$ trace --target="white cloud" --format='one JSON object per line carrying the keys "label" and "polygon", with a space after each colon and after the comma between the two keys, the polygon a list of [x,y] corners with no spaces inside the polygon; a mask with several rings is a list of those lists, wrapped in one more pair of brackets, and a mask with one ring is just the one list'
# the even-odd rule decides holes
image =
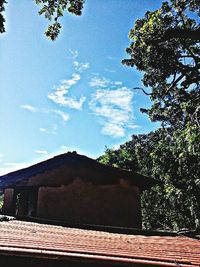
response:
{"label": "white cloud", "polygon": [[[70,117],[68,113],[65,112],[58,109],[54,110],[56,109],[47,109],[43,108],[41,112],[44,113],[48,114],[53,113],[60,116],[61,119],[65,122],[67,122],[68,121]],[[55,130],[56,132],[58,127],[55,123],[53,126],[53,130],[50,132],[55,134]],[[57,132],[56,133],[57,135]]]}
{"label": "white cloud", "polygon": [[110,80],[105,78],[106,77],[93,77],[89,83],[90,86],[92,87],[105,88],[110,84]]}
{"label": "white cloud", "polygon": [[81,63],[77,61],[74,61],[73,64],[76,71],[81,73],[82,72],[86,70],[90,67],[90,64],[88,62],[84,63]]}
{"label": "white cloud", "polygon": [[[64,122],[67,122],[69,119],[70,118],[68,114],[62,111],[58,110],[53,110],[53,112],[61,117]],[[57,129],[57,125],[55,128],[54,126],[54,131],[58,130]]]}
{"label": "white cloud", "polygon": [[[57,125],[52,125],[54,126],[50,128],[52,129],[41,128],[43,127],[39,128],[39,131],[44,133],[47,134],[54,134],[54,135],[58,134],[57,129],[58,129]],[[65,123],[66,119],[65,116],[66,115],[62,115],[61,117],[64,121]],[[66,114],[67,117],[69,115],[67,114]],[[65,118],[62,118],[63,117]]]}
{"label": "white cloud", "polygon": [[67,80],[63,80],[61,81],[61,85],[59,89],[60,89],[61,92],[63,89],[69,89],[69,88],[77,83],[77,81],[79,81],[81,77],[80,76],[79,74],[75,73],[73,74],[72,75],[72,79]]}
{"label": "white cloud", "polygon": [[[109,135],[113,137],[121,137],[125,136],[127,128],[133,127],[138,127],[133,124],[133,115],[132,106],[133,94],[132,90],[124,86],[122,88],[122,82],[113,82],[111,80],[106,89],[98,89],[92,96],[92,98],[89,104],[91,109],[97,117],[98,116],[101,120],[102,125],[103,123],[102,134]],[[114,84],[119,88],[113,88],[112,85]],[[109,86],[111,83],[111,87]]]}
{"label": "white cloud", "polygon": [[[60,110],[49,109],[43,108],[38,108],[28,105],[23,105],[20,107],[22,107],[33,112],[48,114],[53,113],[59,115],[61,119],[65,122],[67,122],[69,119],[69,115],[67,113]],[[51,132],[47,129],[43,127],[40,127],[39,130],[40,132],[44,132],[49,133],[57,134],[56,129],[57,131],[57,128],[52,130]]]}
{"label": "white cloud", "polygon": [[80,80],[80,75],[76,73],[74,73],[73,75],[72,73],[72,78],[68,80],[62,80],[60,84],[57,88],[54,88],[54,92],[50,93],[48,96],[49,99],[62,106],[68,107],[72,109],[80,110],[81,109],[84,102],[85,102],[86,98],[83,96],[78,99],[75,99],[77,98],[67,96],[69,89],[74,85]]}
{"label": "white cloud", "polygon": [[62,150],[67,151],[68,149],[68,147],[64,145],[63,145],[59,148]]}
{"label": "white cloud", "polygon": [[54,123],[53,128],[50,132],[52,134],[57,135],[58,134],[57,129],[58,131],[58,127],[56,123],[55,125]]}
{"label": "white cloud", "polygon": [[77,58],[79,54],[78,51],[69,49],[70,54],[71,54],[73,59],[76,59]]}
{"label": "white cloud", "polygon": [[125,130],[123,126],[121,125],[120,125],[113,123],[108,123],[103,127],[102,132],[103,134],[115,137],[121,137],[125,136]]}
{"label": "white cloud", "polygon": [[108,56],[107,59],[112,60],[116,60],[116,58],[111,56]]}
{"label": "white cloud", "polygon": [[43,132],[47,132],[47,129],[45,128],[41,128],[43,127],[39,128],[39,131]]}
{"label": "white cloud", "polygon": [[115,73],[116,71],[112,69],[109,69],[105,68],[104,70],[107,72],[111,73]]}
{"label": "white cloud", "polygon": [[86,70],[90,67],[90,64],[87,62],[82,63],[77,60],[78,55],[78,51],[69,50],[72,56],[73,61],[72,63],[74,67],[75,71],[72,75],[71,79],[65,79],[61,81],[59,86],[53,88],[53,92],[52,92],[48,94],[48,98],[57,104],[61,105],[62,106],[67,107],[72,109],[81,110],[84,102],[85,102],[86,98],[87,97],[82,96],[79,98],[73,96],[69,96],[69,90],[72,86],[76,85],[81,78],[81,73]]}
{"label": "white cloud", "polygon": [[90,67],[90,64],[87,62],[83,63],[78,61],[77,59],[79,55],[78,51],[69,49],[69,51],[72,57],[73,61],[73,65],[76,71],[81,73],[82,72],[86,70]]}
{"label": "white cloud", "polygon": [[121,144],[122,143],[113,145],[113,149],[116,150],[120,149]]}
{"label": "white cloud", "polygon": [[24,109],[28,110],[32,112],[37,112],[37,108],[31,105],[26,104],[24,105],[19,106]]}
{"label": "white cloud", "polygon": [[11,162],[5,162],[4,165],[10,167],[17,167],[23,165],[24,167],[24,164],[23,163]]}
{"label": "white cloud", "polygon": [[42,155],[47,155],[49,153],[45,150],[35,150],[35,153]]}
{"label": "white cloud", "polygon": [[4,162],[4,167],[1,167],[0,170],[0,175],[4,175],[10,172],[11,172],[21,169],[25,168],[31,165],[29,164],[31,163],[20,163],[10,162],[6,162],[5,164]]}
{"label": "white cloud", "polygon": [[0,154],[0,162],[4,161],[3,160],[4,155],[1,153]]}
{"label": "white cloud", "polygon": [[89,83],[90,87],[99,88],[99,89],[102,88],[106,88],[110,89],[111,88],[115,88],[119,86],[122,86],[122,82],[120,81],[116,81],[114,82],[109,79],[108,79],[104,77],[102,77],[96,76],[91,79]]}
{"label": "white cloud", "polygon": [[141,128],[141,126],[132,124],[128,126],[128,128],[133,129]]}
{"label": "white cloud", "polygon": [[95,72],[90,73],[94,76],[100,76],[100,74],[96,72]]}
{"label": "white cloud", "polygon": [[113,83],[116,85],[120,85],[121,87],[122,83],[121,81],[117,81]]}

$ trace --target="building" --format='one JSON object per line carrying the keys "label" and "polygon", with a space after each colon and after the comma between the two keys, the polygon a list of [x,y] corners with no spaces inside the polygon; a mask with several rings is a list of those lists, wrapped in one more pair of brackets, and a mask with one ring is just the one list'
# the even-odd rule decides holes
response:
{"label": "building", "polygon": [[50,220],[62,221],[70,223],[83,224],[103,225],[125,227],[141,228],[140,193],[144,190],[149,188],[157,183],[154,179],[136,173],[105,165],[98,162],[85,156],[79,155],[75,152],[69,152],[24,169],[19,170],[0,177],[0,189],[4,191],[4,201],[2,213],[8,215],[26,217],[35,217]]}
{"label": "building", "polygon": [[81,229],[57,226],[15,220],[9,221],[4,221],[0,219],[0,260],[1,266],[12,267],[18,266],[41,267],[104,267],[116,266],[117,267],[153,267],[157,266],[166,267],[200,267],[200,241],[196,239],[169,233],[149,232],[140,231],[128,234],[107,232],[105,231]]}

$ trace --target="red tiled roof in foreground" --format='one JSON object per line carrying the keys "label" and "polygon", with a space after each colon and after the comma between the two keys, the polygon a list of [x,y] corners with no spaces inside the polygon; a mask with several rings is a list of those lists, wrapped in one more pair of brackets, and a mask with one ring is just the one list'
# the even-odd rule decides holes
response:
{"label": "red tiled roof in foreground", "polygon": [[183,267],[200,266],[200,241],[186,237],[158,236],[150,236],[110,233],[106,232],[71,228],[13,220],[8,222],[0,222],[0,255],[15,256],[26,256],[33,258],[61,259],[66,261],[70,258],[78,258],[83,260],[99,262],[103,264],[106,262],[114,265],[123,264],[130,266],[140,265],[145,266],[170,266]]}

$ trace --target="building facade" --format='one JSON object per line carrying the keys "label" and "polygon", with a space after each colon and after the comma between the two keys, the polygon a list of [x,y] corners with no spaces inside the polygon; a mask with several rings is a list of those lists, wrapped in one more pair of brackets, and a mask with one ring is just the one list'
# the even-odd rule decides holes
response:
{"label": "building facade", "polygon": [[4,190],[4,202],[2,212],[4,214],[21,217],[33,217],[71,223],[113,226],[124,227],[141,228],[141,220],[140,197],[141,191],[147,189],[156,184],[155,180],[151,178],[143,176],[137,173],[127,171],[102,164],[92,159],[73,152],[64,154],[24,169],[0,177],[0,188]]}

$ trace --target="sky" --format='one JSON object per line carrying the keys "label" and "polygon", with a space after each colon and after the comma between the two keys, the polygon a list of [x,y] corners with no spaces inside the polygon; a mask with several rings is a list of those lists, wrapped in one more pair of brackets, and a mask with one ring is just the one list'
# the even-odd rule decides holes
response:
{"label": "sky", "polygon": [[129,45],[128,32],[133,26],[136,19],[143,17],[146,10],[154,10],[160,7],[161,1],[149,0],[86,0],[82,16],[78,17],[70,14],[65,14],[61,21],[63,27],[60,35],[55,42],[50,41],[43,35],[48,23],[43,17],[38,15],[38,8],[32,0],[21,0],[19,1],[8,1],[5,14],[6,22],[6,33],[0,35],[0,171],[0,175],[16,170],[68,151],[76,151],[89,157],[96,158],[104,153],[106,147],[111,148],[117,148],[121,144],[131,139],[132,134],[147,133],[157,128],[160,124],[150,122],[147,115],[140,113],[140,107],[147,108],[151,105],[149,98],[140,91],[132,91],[133,87],[142,86],[141,80],[142,76],[136,69],[123,66],[121,60],[128,57],[125,50]]}

